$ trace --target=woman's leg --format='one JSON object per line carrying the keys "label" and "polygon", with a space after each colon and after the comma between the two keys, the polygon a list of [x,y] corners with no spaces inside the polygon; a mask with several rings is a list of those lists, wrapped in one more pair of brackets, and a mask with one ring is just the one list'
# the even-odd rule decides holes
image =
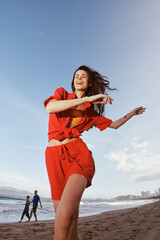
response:
{"label": "woman's leg", "polygon": [[55,235],[54,240],[77,240],[78,238],[77,229],[78,231],[78,222],[79,206],[82,195],[85,189],[87,183],[87,179],[83,176],[79,174],[74,174],[69,177],[63,192],[62,197],[56,209],[55,226]]}
{"label": "woman's leg", "polygon": [[[53,200],[53,201],[55,212],[56,213],[57,208],[59,204],[60,200]],[[82,239],[78,236],[77,235],[77,240],[81,240]]]}
{"label": "woman's leg", "polygon": [[[60,200],[53,200],[53,201],[55,212],[56,213],[57,208],[59,204]],[[82,239],[78,236],[77,235],[77,240],[81,240]]]}
{"label": "woman's leg", "polygon": [[57,208],[59,204],[60,200],[53,200],[54,208],[56,214],[56,212]]}

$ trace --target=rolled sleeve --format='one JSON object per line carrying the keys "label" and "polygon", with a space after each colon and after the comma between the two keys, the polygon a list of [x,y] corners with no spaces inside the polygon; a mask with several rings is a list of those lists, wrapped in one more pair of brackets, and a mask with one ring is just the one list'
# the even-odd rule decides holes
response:
{"label": "rolled sleeve", "polygon": [[61,87],[61,88],[56,89],[53,96],[51,96],[44,101],[44,106],[46,107],[50,100],[54,99],[59,100],[63,100],[65,95],[65,89]]}
{"label": "rolled sleeve", "polygon": [[100,116],[96,117],[96,118],[94,122],[94,126],[98,128],[102,131],[106,129],[108,127],[109,127],[112,122],[112,120],[107,118],[103,116]]}
{"label": "rolled sleeve", "polygon": [[112,120],[103,116],[101,116],[101,115],[97,113],[97,111],[92,108],[94,107],[91,107],[90,110],[91,116],[93,120],[93,125],[102,131],[108,127],[109,127],[112,122]]}

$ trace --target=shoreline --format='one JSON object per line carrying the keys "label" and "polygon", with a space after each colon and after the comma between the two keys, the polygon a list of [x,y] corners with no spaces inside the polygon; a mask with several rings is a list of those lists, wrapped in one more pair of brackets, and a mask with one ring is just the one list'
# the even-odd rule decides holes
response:
{"label": "shoreline", "polygon": [[[136,207],[109,211],[95,215],[84,217],[79,217],[79,234],[83,240],[141,240],[160,240],[160,202],[156,200],[156,202],[143,205]],[[8,223],[0,223],[0,239],[15,240],[53,240],[54,228],[54,220],[46,220],[35,222],[36,221],[17,223],[18,222]]]}
{"label": "shoreline", "polygon": [[[97,215],[101,213],[109,211],[136,207],[156,201],[157,200],[150,200],[136,201],[136,202],[131,200],[121,201],[115,201],[111,202],[104,199],[83,199],[80,205],[79,217],[86,217],[94,215]],[[15,210],[15,203],[10,205],[6,207],[7,206],[4,205],[8,203],[4,201],[4,204],[2,201],[0,224],[15,223],[17,223],[20,219],[20,217],[24,209],[22,202],[17,202],[16,205],[18,204],[20,207],[17,211],[13,213],[11,218],[12,209],[13,210]],[[43,201],[43,209],[39,208],[38,211],[38,221],[54,220],[55,218],[55,214],[52,202],[48,204],[48,201]],[[28,218],[24,217],[24,221],[28,220],[26,219]],[[35,219],[33,218],[30,220],[32,221]],[[4,217],[3,214],[3,210],[4,212]],[[98,203],[98,207],[97,209],[97,205]]]}

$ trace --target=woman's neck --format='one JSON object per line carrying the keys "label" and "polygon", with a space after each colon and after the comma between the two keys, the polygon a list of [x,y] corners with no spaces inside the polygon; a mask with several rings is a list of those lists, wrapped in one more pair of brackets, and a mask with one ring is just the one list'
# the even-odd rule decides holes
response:
{"label": "woman's neck", "polygon": [[85,97],[86,91],[80,91],[76,90],[75,93],[78,99],[79,98]]}

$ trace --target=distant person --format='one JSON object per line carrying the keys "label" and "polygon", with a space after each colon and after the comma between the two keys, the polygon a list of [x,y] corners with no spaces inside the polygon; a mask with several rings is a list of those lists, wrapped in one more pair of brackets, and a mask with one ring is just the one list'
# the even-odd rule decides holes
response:
{"label": "distant person", "polygon": [[20,224],[22,221],[25,214],[29,220],[29,209],[30,201],[29,203],[30,196],[27,196],[26,198],[25,207],[22,214],[21,218],[19,222]]}
{"label": "distant person", "polygon": [[38,201],[40,203],[41,209],[42,207],[42,206],[40,198],[38,194],[37,195],[38,191],[36,190],[35,189],[34,194],[35,194],[32,201],[31,200],[30,205],[33,201],[33,206],[31,211],[30,216],[28,220],[28,223],[32,217],[32,213],[34,213],[35,219],[35,221],[37,221],[37,217],[36,210],[38,206]]}

